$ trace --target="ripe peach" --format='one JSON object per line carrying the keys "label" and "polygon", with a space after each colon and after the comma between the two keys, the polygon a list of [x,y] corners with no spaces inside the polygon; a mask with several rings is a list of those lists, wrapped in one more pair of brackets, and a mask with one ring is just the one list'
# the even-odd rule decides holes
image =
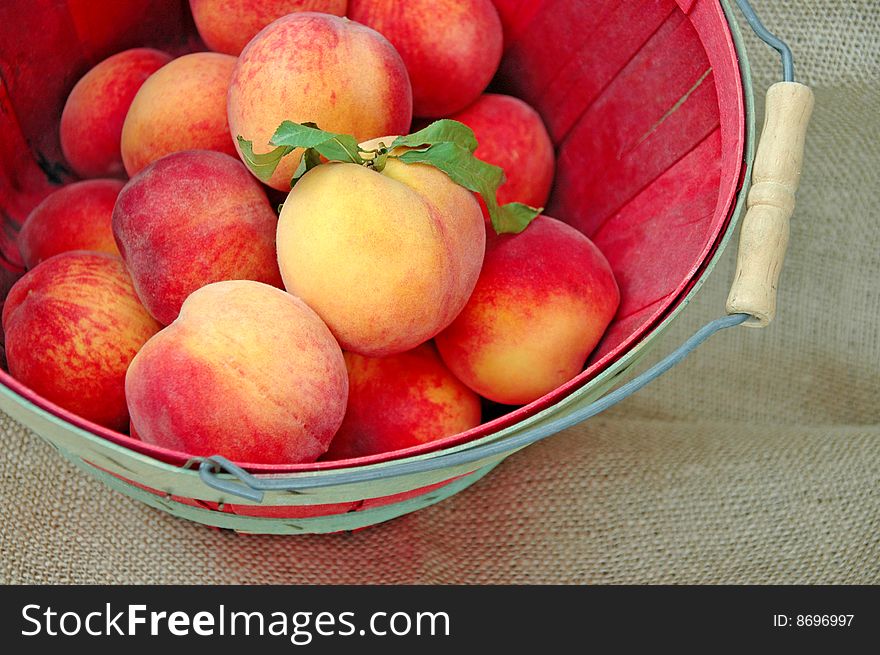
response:
{"label": "ripe peach", "polygon": [[278,261],[286,289],[302,298],[322,317],[345,350],[376,357],[407,351],[430,339],[452,321],[467,301],[479,274],[485,247],[485,230],[480,209],[473,195],[434,167],[424,164],[407,164],[390,158],[382,173],[355,164],[330,163],[317,166],[304,175],[291,192],[280,213],[277,237]]}
{"label": "ripe peach", "polygon": [[541,118],[536,111],[520,99],[500,94],[483,94],[477,101],[462,111],[450,117],[469,126],[474,132],[479,145],[474,154],[480,159],[502,168],[506,175],[506,180],[498,189],[498,203],[521,202],[536,207],[546,206],[554,176],[555,158],[553,144]]}
{"label": "ripe peach", "polygon": [[183,302],[190,293],[211,282],[234,279],[248,279],[281,286],[274,245],[277,219],[260,185],[237,159],[221,153],[195,150],[171,154],[152,163],[130,180],[121,191],[112,218],[113,232],[122,257],[130,270],[138,295],[153,316],[166,325],[175,319]]}
{"label": "ripe peach", "polygon": [[72,183],[52,193],[33,209],[23,224],[17,239],[24,263],[27,268],[32,268],[44,260],[58,253],[74,250],[86,250],[104,252],[119,256],[112,232],[111,223],[112,212],[118,195],[124,184],[121,180],[107,179],[98,179]]}
{"label": "ripe peach", "polygon": [[407,68],[413,91],[413,110],[416,116],[435,117],[446,116],[462,109],[476,100],[494,76],[501,59],[503,43],[502,25],[491,0],[408,0],[404,2],[386,2],[382,0],[350,0],[348,14],[351,19],[372,27],[387,37],[399,52]]}
{"label": "ripe peach", "polygon": [[539,216],[520,234],[490,235],[483,269],[475,289],[465,308],[446,330],[437,336],[436,343],[442,358],[453,373],[475,392],[494,401],[507,404],[526,404],[546,394],[578,374],[613,317],[619,303],[619,290],[607,260],[588,238],[571,226],[546,216]]}
{"label": "ripe peach", "polygon": [[81,177],[123,177],[125,173],[120,147],[123,123],[135,95],[148,77],[171,60],[171,56],[163,52],[147,48],[137,48],[118,53],[99,63],[81,78],[70,93],[61,116],[60,138],[63,154],[74,171]]}
{"label": "ripe peach", "polygon": [[199,33],[206,45],[213,51],[238,56],[246,44],[264,27],[275,20],[288,14],[300,11],[312,11],[344,16],[348,0],[188,0]]}
{"label": "ripe peach", "polygon": [[27,273],[13,286],[4,305],[2,319],[10,374],[37,393],[60,406],[89,420],[115,430],[125,430],[129,420],[124,393],[124,380],[127,368],[138,349],[161,328],[141,305],[122,261],[111,255],[73,250],[51,257]]}
{"label": "ripe peach", "polygon": [[[228,97],[228,118],[232,134],[253,142],[254,153],[271,151],[269,140],[283,121],[314,122],[323,130],[354,135],[359,141],[394,133],[405,133],[409,128],[412,112],[411,88],[403,62],[389,42],[374,30],[335,16],[310,12],[299,12],[279,19],[262,30],[244,49],[233,74]],[[277,189],[289,191],[291,178],[302,153],[298,150],[284,158],[272,176],[264,182]]]}
{"label": "ripe peach", "polygon": [[344,353],[349,379],[348,405],[342,425],[331,442],[325,459],[344,459],[398,450],[436,440],[478,426],[481,418],[481,406],[479,397],[453,376],[440,359],[433,345],[424,344],[411,351],[382,358],[371,358],[351,353]]}
{"label": "ripe peach", "polygon": [[132,102],[122,128],[121,151],[126,172],[131,177],[151,162],[173,152],[194,149],[212,150],[233,155],[235,151],[226,116],[226,95],[236,58],[224,54],[201,52],[187,55],[175,59],[154,73],[142,86]]}
{"label": "ripe peach", "polygon": [[145,344],[129,366],[125,387],[133,426],[142,441],[204,457],[218,453],[236,461],[255,463],[291,463],[313,461],[325,452],[345,413],[348,384],[342,352],[325,325],[305,303],[286,292],[257,282],[236,280],[214,283],[195,291],[184,303],[177,319]]}

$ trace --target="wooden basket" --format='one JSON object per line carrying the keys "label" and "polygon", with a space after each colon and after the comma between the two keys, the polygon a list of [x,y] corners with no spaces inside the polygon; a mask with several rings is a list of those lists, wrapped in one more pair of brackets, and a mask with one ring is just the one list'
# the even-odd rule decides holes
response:
{"label": "wooden basket", "polygon": [[[614,396],[607,396],[693,296],[720,256],[744,207],[755,151],[753,99],[748,63],[731,7],[722,0],[495,0],[505,28],[505,54],[492,88],[524,98],[542,114],[557,147],[558,172],[547,213],[571,223],[588,234],[607,255],[621,287],[623,304],[583,374],[543,398],[466,433],[407,450],[354,460],[290,466],[235,464],[219,458],[202,459],[155,447],[91,423],[49,403],[0,370],[0,408],[54,445],[62,456],[114,489],[154,507],[200,523],[254,533],[319,533],[360,528],[430,505],[474,483],[512,452],[598,411],[663,371],[659,369]],[[18,0],[0,6],[0,202],[3,212],[1,297],[22,271],[13,236],[32,207],[56,187],[73,179],[60,151],[57,126],[64,100],[75,81],[95,63],[120,50],[145,44],[178,53],[201,48],[185,1],[167,0],[86,3],[73,0]],[[742,249],[738,282],[759,279],[758,304],[772,302],[782,251],[778,243],[767,249],[766,219],[748,250]],[[772,315],[746,301],[729,307],[766,323]],[[790,207],[777,208],[774,201],[768,215],[786,229]],[[35,49],[31,35],[39,33],[43,47]],[[794,168],[800,166],[795,142]],[[750,267],[748,253],[758,253]]]}

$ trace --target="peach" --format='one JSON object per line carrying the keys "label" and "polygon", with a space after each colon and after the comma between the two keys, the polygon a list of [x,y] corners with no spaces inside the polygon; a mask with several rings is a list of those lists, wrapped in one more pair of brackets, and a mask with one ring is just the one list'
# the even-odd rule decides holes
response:
{"label": "peach", "polygon": [[150,163],[170,153],[193,149],[211,150],[233,155],[235,151],[226,116],[226,95],[236,58],[224,54],[201,52],[178,57],[158,70],[147,80],[136,94],[123,124],[121,140],[121,152],[126,172],[131,177]]}
{"label": "peach", "polygon": [[152,163],[130,180],[121,191],[112,216],[113,232],[121,254],[131,273],[137,293],[151,314],[160,322],[167,325],[176,318],[183,302],[190,293],[211,282],[234,279],[256,280],[281,287],[274,246],[277,219],[260,185],[237,159],[221,153],[195,150],[170,154]]}
{"label": "peach", "polygon": [[3,307],[2,322],[5,335],[7,360],[10,374],[46,399],[86,419],[118,431],[126,430],[129,420],[124,393],[124,381],[127,367],[139,349],[160,327],[141,305],[122,260],[109,254],[73,251],[49,258],[27,273],[13,286]]}
{"label": "peach", "polygon": [[349,379],[349,390],[347,410],[341,426],[331,442],[325,459],[345,459],[398,450],[432,441],[476,427],[481,421],[481,405],[479,397],[453,376],[440,359],[433,345],[424,344],[408,352],[381,358],[371,358],[351,353],[344,353]]}
{"label": "peach", "polygon": [[211,50],[237,56],[251,39],[264,27],[275,20],[288,14],[300,11],[312,11],[344,16],[348,0],[188,0],[199,33],[205,43]]}
{"label": "peach", "polygon": [[81,177],[125,177],[120,145],[123,123],[135,95],[148,77],[171,60],[171,56],[161,51],[147,48],[137,48],[118,53],[99,63],[82,77],[73,88],[64,106],[60,126],[60,138],[63,154],[74,171]]}
{"label": "peach", "polygon": [[222,455],[242,463],[292,463],[314,461],[326,450],[345,413],[348,384],[342,352],[325,325],[305,303],[286,292],[258,282],[237,280],[213,283],[196,291],[184,302],[178,318],[146,343],[132,362],[124,383],[133,427],[142,441],[199,456]]}
{"label": "peach", "polygon": [[520,99],[501,94],[483,94],[477,101],[462,111],[450,117],[470,127],[474,132],[479,144],[475,154],[479,159],[502,168],[507,180],[499,187],[497,195],[499,203],[520,202],[536,207],[544,207],[547,202],[553,180],[555,164],[554,146],[541,118],[535,110]]}
{"label": "peach", "polygon": [[107,179],[98,179],[72,183],[52,193],[33,209],[23,224],[17,238],[19,249],[26,267],[31,268],[53,255],[72,250],[86,250],[102,252],[119,256],[112,232],[111,217],[117,197],[124,184],[121,180]]}
{"label": "peach", "polygon": [[387,37],[399,52],[409,73],[413,94],[413,111],[417,116],[438,118],[459,111],[476,100],[490,82],[500,63],[503,44],[502,26],[497,11],[490,0],[408,0],[404,2],[387,2],[383,0],[350,0],[348,14],[350,18],[375,29]]}
{"label": "peach", "polygon": [[473,294],[464,309],[446,330],[437,336],[436,343],[441,356],[452,372],[469,387],[481,395],[499,403],[518,405],[533,401],[573,378],[581,371],[590,352],[594,349],[614,315],[619,303],[619,290],[607,260],[589,239],[571,226],[546,216],[539,216],[521,234],[489,235],[483,269]]}
{"label": "peach", "polygon": [[[389,42],[374,30],[335,16],[310,12],[299,12],[279,19],[262,30],[244,49],[233,74],[228,97],[228,120],[233,137],[241,136],[252,142],[255,154],[272,150],[269,140],[283,121],[313,122],[326,131],[353,135],[360,141],[408,130],[412,114],[411,90],[403,62]],[[262,181],[279,190],[289,191],[291,178],[301,156],[300,149],[283,158],[271,178]]]}
{"label": "peach", "polygon": [[482,215],[474,196],[439,170],[426,164],[406,164],[390,158],[382,172],[349,163],[326,163],[313,168],[301,178],[282,207],[278,224],[277,243],[279,265],[286,289],[304,300],[322,317],[345,350],[375,357],[404,352],[430,339],[452,321],[465,304],[477,280],[484,256],[485,232]]}

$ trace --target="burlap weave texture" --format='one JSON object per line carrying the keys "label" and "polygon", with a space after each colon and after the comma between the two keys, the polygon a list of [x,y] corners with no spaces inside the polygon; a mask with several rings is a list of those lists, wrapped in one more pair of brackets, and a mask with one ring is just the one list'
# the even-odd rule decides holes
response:
{"label": "burlap weave texture", "polygon": [[[796,77],[814,88],[816,100],[789,252],[781,282],[778,319],[768,330],[732,329],[718,335],[672,371],[635,396],[597,418],[517,454],[472,488],[431,508],[355,534],[295,537],[246,536],[216,531],[167,516],[114,493],[64,463],[47,444],[3,415],[0,421],[0,582],[15,583],[665,583],[879,583],[880,579],[880,192],[877,178],[880,167],[880,3],[870,0],[753,1],[765,24],[789,41],[795,53]],[[734,263],[734,242],[698,296],[651,354],[655,360],[723,311]],[[757,96],[781,75],[779,59],[745,29]]]}

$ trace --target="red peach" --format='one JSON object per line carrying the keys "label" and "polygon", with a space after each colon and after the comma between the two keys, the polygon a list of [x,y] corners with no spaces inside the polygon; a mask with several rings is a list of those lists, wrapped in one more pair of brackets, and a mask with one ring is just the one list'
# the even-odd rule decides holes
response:
{"label": "red peach", "polygon": [[300,11],[312,11],[344,16],[346,11],[347,0],[188,0],[199,33],[206,45],[213,51],[238,56],[247,43],[264,27],[275,20],[288,14]]}
{"label": "red peach", "polygon": [[120,252],[131,273],[138,295],[153,316],[166,325],[175,319],[183,302],[190,293],[211,282],[234,279],[256,280],[281,287],[274,245],[277,219],[260,185],[237,159],[221,153],[195,150],[171,154],[152,163],[131,179],[121,191],[112,218],[113,230]]}
{"label": "red peach", "polygon": [[195,291],[184,303],[177,319],[145,344],[129,366],[125,387],[133,426],[142,441],[199,456],[221,455],[242,463],[292,463],[313,461],[324,453],[345,412],[348,385],[342,352],[326,326],[303,301],[283,291],[258,282],[237,280],[214,283]]}
{"label": "red peach", "polygon": [[53,192],[34,208],[23,224],[17,239],[24,263],[27,268],[32,268],[44,260],[58,253],[74,250],[97,251],[119,256],[112,232],[111,222],[112,212],[118,195],[124,184],[121,180],[99,179],[73,183]]}
{"label": "red peach", "polygon": [[123,123],[135,95],[149,76],[171,60],[171,56],[163,52],[147,48],[137,48],[118,53],[99,63],[82,77],[73,88],[63,109],[60,126],[60,138],[63,154],[74,171],[81,177],[125,177],[120,145]]}
{"label": "red peach", "polygon": [[464,309],[446,330],[436,337],[436,344],[443,360],[456,376],[477,393],[494,401],[507,404],[523,404],[533,401],[568,381],[579,373],[613,317],[619,304],[619,290],[607,260],[588,238],[571,226],[546,216],[539,216],[520,234],[499,236],[490,231],[483,268],[475,289]]}
{"label": "red peach", "polygon": [[212,150],[233,155],[235,151],[226,117],[226,95],[236,58],[224,54],[201,52],[179,57],[156,71],[142,86],[133,100],[122,129],[121,146],[122,158],[128,175],[132,176],[151,162],[173,152],[194,149]]}
{"label": "red peach", "polygon": [[535,110],[520,99],[500,94],[483,94],[478,100],[464,110],[450,117],[470,127],[474,132],[479,144],[475,154],[479,159],[502,168],[507,180],[499,187],[497,196],[499,203],[520,202],[536,207],[544,207],[548,199],[554,175],[555,159],[553,144],[541,118]]}
{"label": "red peach", "polygon": [[129,420],[124,393],[124,378],[129,364],[139,349],[160,327],[141,305],[122,260],[107,254],[75,251],[60,254],[48,259],[24,275],[12,288],[4,305],[2,319],[10,374],[46,399],[89,420],[115,430],[125,430]]}
{"label": "red peach", "polygon": [[348,407],[342,424],[331,443],[325,459],[345,459],[398,450],[436,440],[478,426],[481,418],[481,406],[479,397],[453,376],[440,359],[433,345],[425,343],[412,351],[381,358],[372,358],[348,352],[344,353],[349,379]]}
{"label": "red peach", "polygon": [[[228,118],[232,134],[253,142],[254,153],[264,153],[272,149],[269,140],[283,121],[314,122],[323,130],[354,135],[360,141],[391,134],[405,133],[409,128],[412,112],[411,90],[405,67],[398,54],[386,39],[373,30],[343,18],[310,12],[300,12],[280,18],[262,30],[244,49],[233,74],[228,97]],[[302,150],[297,150],[282,160],[272,176],[263,181],[276,189],[289,191],[291,177],[299,162]]]}
{"label": "red peach", "polygon": [[406,66],[413,89],[413,111],[417,116],[430,117],[446,116],[462,109],[476,100],[492,79],[500,62],[503,44],[502,25],[491,0],[409,0],[397,3],[380,0],[350,0],[348,14],[351,19],[372,27],[387,37],[399,52]]}

